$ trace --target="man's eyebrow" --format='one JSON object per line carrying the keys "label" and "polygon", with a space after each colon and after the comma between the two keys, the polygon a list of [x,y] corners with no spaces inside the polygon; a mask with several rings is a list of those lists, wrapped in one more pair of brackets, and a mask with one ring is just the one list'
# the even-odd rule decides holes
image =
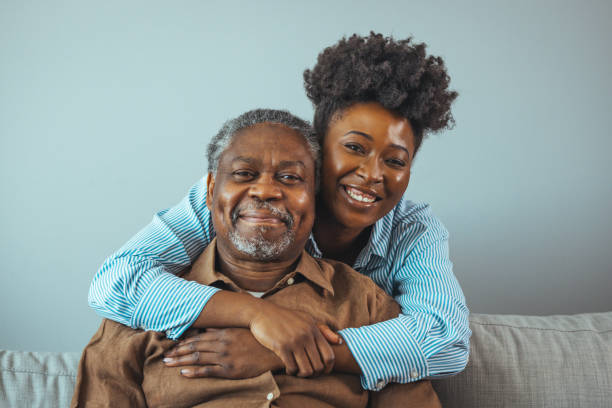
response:
{"label": "man's eyebrow", "polygon": [[244,162],[248,164],[252,164],[257,162],[257,159],[253,157],[243,156],[236,156],[232,161],[232,163],[239,161]]}
{"label": "man's eyebrow", "polygon": [[[355,134],[360,135],[366,138],[371,141],[373,141],[373,137],[370,135],[361,131],[351,130],[345,134],[345,136],[349,134]],[[408,157],[411,157],[410,153],[406,147],[399,145],[395,144],[391,144],[391,147],[399,149],[405,151],[408,155]]]}
{"label": "man's eyebrow", "polygon": [[[280,161],[278,167],[283,168],[291,167],[296,166],[304,168],[306,167],[305,163],[300,160],[294,160],[296,161],[288,160]],[[232,163],[239,162],[243,162],[247,164],[252,165],[258,163],[260,159],[248,156],[238,156],[232,159]]]}
{"label": "man's eyebrow", "polygon": [[279,163],[279,167],[283,168],[295,166],[302,167],[302,168],[306,167],[304,163],[300,160],[294,161],[290,161],[284,160],[286,161],[282,161]]}

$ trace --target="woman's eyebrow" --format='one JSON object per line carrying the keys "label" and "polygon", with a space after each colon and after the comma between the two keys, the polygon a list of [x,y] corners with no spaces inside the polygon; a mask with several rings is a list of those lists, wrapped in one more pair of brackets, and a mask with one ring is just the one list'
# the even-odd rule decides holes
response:
{"label": "woman's eyebrow", "polygon": [[366,133],[360,131],[354,130],[349,130],[351,131],[347,132],[344,136],[351,134],[355,134],[360,135],[370,140],[371,141],[373,141],[373,137],[370,135]]}
{"label": "woman's eyebrow", "polygon": [[409,158],[410,158],[410,153],[406,147],[399,145],[395,144],[391,144],[391,147],[399,149],[405,151]]}
{"label": "woman's eyebrow", "polygon": [[[373,137],[370,135],[366,133],[360,131],[354,130],[350,130],[352,131],[347,132],[344,136],[351,134],[355,134],[360,135],[366,138],[371,141],[373,141]],[[405,151],[408,155],[408,157],[411,157],[410,153],[406,147],[399,145],[395,144],[391,144],[391,148],[392,147]]]}

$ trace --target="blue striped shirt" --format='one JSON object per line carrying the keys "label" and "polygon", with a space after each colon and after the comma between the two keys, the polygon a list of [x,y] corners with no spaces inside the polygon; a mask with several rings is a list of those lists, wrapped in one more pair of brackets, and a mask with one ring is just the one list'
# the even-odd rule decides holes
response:
{"label": "blue striped shirt", "polygon": [[[397,318],[368,326],[340,330],[341,334],[362,371],[362,387],[371,390],[380,390],[389,382],[405,383],[428,378],[452,375],[463,370],[468,361],[470,330],[468,324],[468,311],[462,291],[453,273],[449,258],[447,229],[431,214],[429,206],[402,199],[394,209],[374,225],[369,241],[355,261],[354,269],[369,277],[400,304],[402,312]],[[206,183],[204,178],[197,182],[179,204],[156,214],[151,222],[104,262],[94,278],[89,291],[89,304],[100,315],[134,328],[166,332],[168,338],[175,339],[193,324],[210,298],[218,289],[176,277],[190,266],[214,237],[211,217],[206,205]],[[321,253],[311,235],[305,250],[319,258]]]}

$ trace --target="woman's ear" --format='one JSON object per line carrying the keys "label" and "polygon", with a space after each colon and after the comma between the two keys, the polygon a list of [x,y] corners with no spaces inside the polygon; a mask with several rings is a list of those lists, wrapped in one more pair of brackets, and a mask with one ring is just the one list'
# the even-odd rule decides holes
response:
{"label": "woman's ear", "polygon": [[208,173],[206,177],[207,190],[206,203],[207,207],[211,212],[212,210],[212,204],[214,192],[215,179],[213,174],[212,173]]}

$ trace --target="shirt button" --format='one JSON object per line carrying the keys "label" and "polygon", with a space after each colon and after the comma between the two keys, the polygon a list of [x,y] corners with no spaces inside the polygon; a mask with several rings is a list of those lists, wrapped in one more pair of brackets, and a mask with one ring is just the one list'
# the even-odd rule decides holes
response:
{"label": "shirt button", "polygon": [[415,370],[410,373],[411,378],[414,379],[418,378],[419,377],[419,373]]}
{"label": "shirt button", "polygon": [[289,285],[292,285],[295,281],[293,277],[291,277],[287,280],[287,284]]}
{"label": "shirt button", "polygon": [[379,380],[376,384],[376,387],[380,389],[384,387],[385,386],[385,382],[383,380]]}
{"label": "shirt button", "polygon": [[268,393],[266,399],[267,397],[267,400],[271,401],[274,397],[274,395],[271,391],[271,393]]}

